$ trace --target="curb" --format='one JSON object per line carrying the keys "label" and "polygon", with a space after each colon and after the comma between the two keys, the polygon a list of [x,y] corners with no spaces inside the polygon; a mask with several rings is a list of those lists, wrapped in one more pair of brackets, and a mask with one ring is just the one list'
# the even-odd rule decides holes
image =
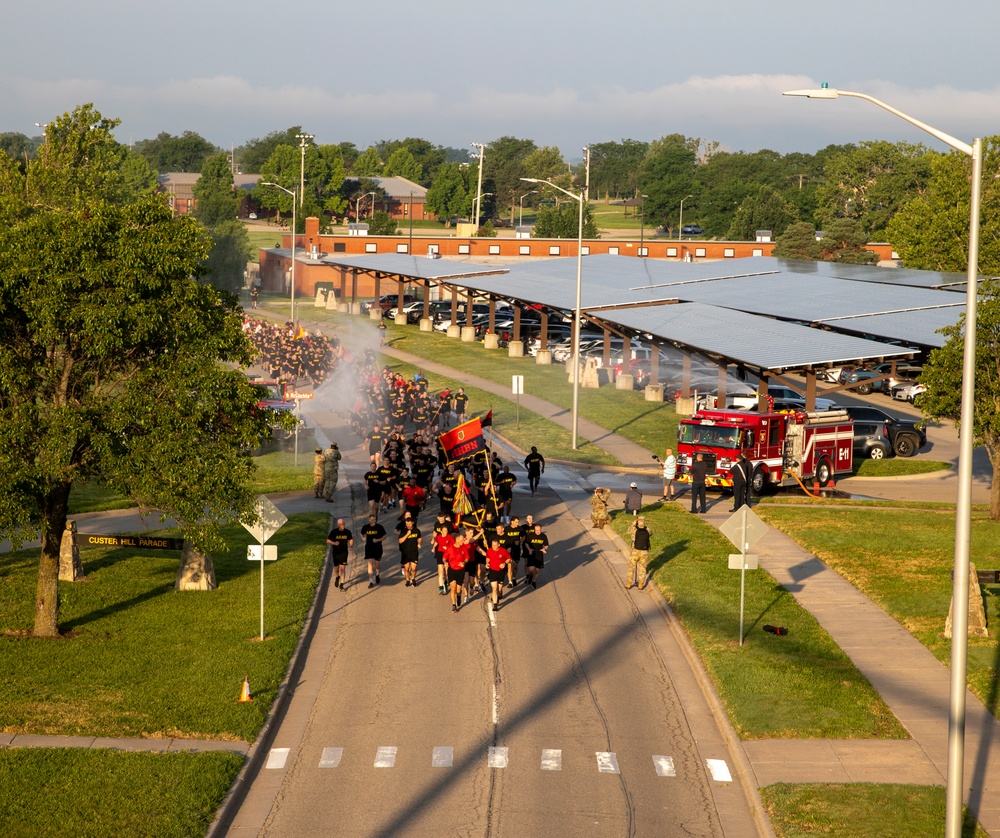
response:
{"label": "curb", "polygon": [[[777,838],[765,809],[758,787],[749,780],[754,774],[739,737],[729,720],[721,700],[698,655],[692,646],[679,621],[657,586],[646,584],[645,592],[649,593],[661,612],[668,627],[684,654],[686,662],[694,674],[715,722],[725,739],[728,752],[738,768],[739,781],[747,798],[751,804],[759,835],[763,838]],[[627,559],[627,549],[624,541],[610,525],[605,525],[603,529],[620,553]]]}
{"label": "curb", "polygon": [[261,731],[251,746],[246,761],[217,810],[215,816],[206,833],[206,838],[217,838],[228,828],[244,799],[247,791],[256,777],[273,741],[289,702],[293,680],[297,680],[303,668],[307,651],[317,628],[319,607],[329,588],[332,566],[330,560],[324,559],[319,581],[301,633],[285,674]]}

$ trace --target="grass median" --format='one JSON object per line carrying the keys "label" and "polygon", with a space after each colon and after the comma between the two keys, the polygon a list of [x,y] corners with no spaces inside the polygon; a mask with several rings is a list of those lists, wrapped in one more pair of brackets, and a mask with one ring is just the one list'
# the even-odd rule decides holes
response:
{"label": "grass median", "polygon": [[197,838],[204,835],[227,791],[243,763],[243,757],[232,753],[130,753],[107,750],[47,749],[0,749],[0,817],[5,838],[108,838],[145,838],[152,835],[162,838]]}
{"label": "grass median", "polygon": [[[643,510],[654,533],[649,565],[654,579],[680,621],[714,683],[738,734],[745,739],[788,738],[908,738],[903,728],[871,685],[808,612],[763,570],[746,575],[745,645],[739,646],[740,572],[729,570],[727,556],[735,549],[719,532],[675,504],[656,504]],[[765,624],[792,626],[796,629],[785,637],[763,632]],[[620,513],[613,519],[613,527],[623,535],[631,520]]]}
{"label": "grass median", "polygon": [[[761,789],[761,795],[778,838],[803,838],[816,835],[847,836],[854,838],[936,838],[941,835],[945,817],[945,789],[941,787],[867,784],[777,784]],[[987,838],[987,834],[966,811],[962,832],[963,838]]]}
{"label": "grass median", "polygon": [[[251,536],[239,526],[225,531],[230,550],[212,555],[220,588],[211,592],[175,592],[173,586],[180,558],[177,552],[94,547],[81,549],[85,579],[60,585],[60,640],[37,640],[27,637],[32,623],[39,551],[28,550],[0,555],[0,567],[5,583],[0,589],[0,709],[0,731],[10,734],[50,734],[141,737],[168,737],[252,741],[259,731],[287,667],[314,592],[324,555],[325,513],[292,516],[270,542],[277,545],[279,558],[265,569],[265,627],[269,640],[259,643],[260,567],[245,558]],[[245,705],[237,702],[244,675],[249,677],[255,700]]]}

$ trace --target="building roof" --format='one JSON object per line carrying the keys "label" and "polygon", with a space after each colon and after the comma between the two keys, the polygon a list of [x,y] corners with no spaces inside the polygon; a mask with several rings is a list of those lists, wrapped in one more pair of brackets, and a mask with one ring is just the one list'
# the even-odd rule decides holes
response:
{"label": "building roof", "polygon": [[[427,188],[400,176],[376,177],[364,178],[373,182],[383,189],[388,197],[394,201],[405,203],[409,201],[412,193],[414,203],[421,203],[426,200]],[[358,181],[358,177],[346,177],[344,181]]]}

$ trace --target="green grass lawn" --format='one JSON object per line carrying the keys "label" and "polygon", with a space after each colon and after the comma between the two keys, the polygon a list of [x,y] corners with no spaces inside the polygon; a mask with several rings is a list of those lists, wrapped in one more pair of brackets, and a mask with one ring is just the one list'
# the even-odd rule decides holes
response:
{"label": "green grass lawn", "polygon": [[0,820],[5,838],[108,838],[145,838],[153,835],[163,838],[197,838],[204,835],[227,791],[243,763],[243,757],[230,753],[131,753],[106,750],[52,749],[1,749],[0,754]]}
{"label": "green grass lawn", "polygon": [[[849,836],[853,838],[936,838],[943,834],[945,815],[945,789],[940,787],[864,784],[777,784],[761,789],[761,795],[778,838],[804,838],[808,836]],[[963,826],[962,838],[986,838],[987,834],[967,813]]]}
{"label": "green grass lawn", "polygon": [[[871,685],[814,619],[795,602],[794,598],[762,570],[746,574],[745,642],[739,646],[740,572],[728,570],[727,555],[735,549],[725,538],[706,523],[675,505],[656,504],[644,510],[654,532],[650,563],[653,578],[681,622],[717,688],[735,729],[743,739],[786,738],[906,738],[906,733]],[[795,626],[790,635],[779,637],[762,631],[765,624]],[[628,527],[628,516],[616,515],[612,524],[620,534]]]}
{"label": "green grass lawn", "polygon": [[[905,627],[939,659],[946,663],[950,660],[950,642],[943,635],[952,589],[950,576],[954,558],[955,511],[953,507],[901,508],[888,512],[883,508],[769,506],[756,507],[760,518],[784,532],[847,579]],[[990,638],[969,638],[968,679],[970,688],[996,715],[998,706],[998,668],[996,627],[1000,622],[1000,586],[988,585],[983,588],[988,625],[994,636]],[[1000,569],[995,547],[1000,537],[1000,524],[989,519],[987,510],[973,512],[970,553],[978,569]]]}
{"label": "green grass lawn", "polygon": [[[67,638],[55,641],[27,639],[33,618],[38,550],[0,554],[0,654],[0,731],[10,733],[199,738],[252,741],[259,731],[287,667],[315,589],[323,558],[326,514],[295,515],[270,541],[278,546],[279,559],[265,569],[265,630],[273,639],[259,643],[259,566],[245,558],[250,536],[241,526],[225,531],[230,550],[213,555],[219,587],[215,592],[173,592],[179,553],[97,548],[81,549],[86,580],[60,584],[60,628]],[[244,705],[236,702],[244,675],[248,675],[256,701]]]}

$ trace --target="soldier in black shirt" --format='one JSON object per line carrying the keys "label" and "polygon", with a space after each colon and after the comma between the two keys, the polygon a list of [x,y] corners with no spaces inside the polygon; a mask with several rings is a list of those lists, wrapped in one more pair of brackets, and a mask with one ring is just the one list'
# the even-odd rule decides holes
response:
{"label": "soldier in black shirt", "polygon": [[544,457],[538,452],[537,447],[532,446],[530,453],[524,458],[524,465],[528,472],[528,480],[532,495],[537,491],[541,474],[544,473],[545,465]]}
{"label": "soldier in black shirt", "polygon": [[537,580],[544,565],[544,556],[547,551],[549,542],[547,537],[542,531],[541,524],[535,524],[533,532],[527,535],[525,539],[525,545],[527,549],[526,568],[526,581],[530,582],[532,588],[537,588]]}
{"label": "soldier in black shirt", "polygon": [[345,527],[344,519],[338,519],[336,527],[328,534],[326,542],[329,547],[329,554],[334,566],[334,583],[337,588],[344,590],[347,571],[346,567],[350,551],[353,547],[353,533]]}
{"label": "soldier in black shirt", "polygon": [[422,543],[421,532],[416,528],[414,520],[410,518],[405,518],[403,528],[399,536],[401,563],[407,587],[417,587],[416,573],[420,547]]}
{"label": "soldier in black shirt", "polygon": [[370,467],[363,477],[366,489],[366,495],[369,507],[369,515],[377,517],[379,510],[379,505],[382,495],[382,488],[375,456],[370,457]]}
{"label": "soldier in black shirt", "polygon": [[387,537],[387,533],[383,526],[378,523],[375,514],[370,514],[366,525],[362,528],[361,533],[365,540],[365,556],[369,578],[369,588],[373,588],[376,584],[380,584],[380,564],[383,553],[383,541]]}
{"label": "soldier in black shirt", "polygon": [[509,521],[512,504],[512,495],[513,489],[516,484],[516,476],[510,472],[509,466],[503,466],[503,471],[497,476],[496,485],[501,507],[502,505],[501,515],[504,520]]}
{"label": "soldier in black shirt", "polygon": [[383,446],[385,441],[385,435],[382,430],[380,425],[376,424],[368,437],[368,445],[369,455],[374,457],[374,461],[376,466],[380,465]]}

